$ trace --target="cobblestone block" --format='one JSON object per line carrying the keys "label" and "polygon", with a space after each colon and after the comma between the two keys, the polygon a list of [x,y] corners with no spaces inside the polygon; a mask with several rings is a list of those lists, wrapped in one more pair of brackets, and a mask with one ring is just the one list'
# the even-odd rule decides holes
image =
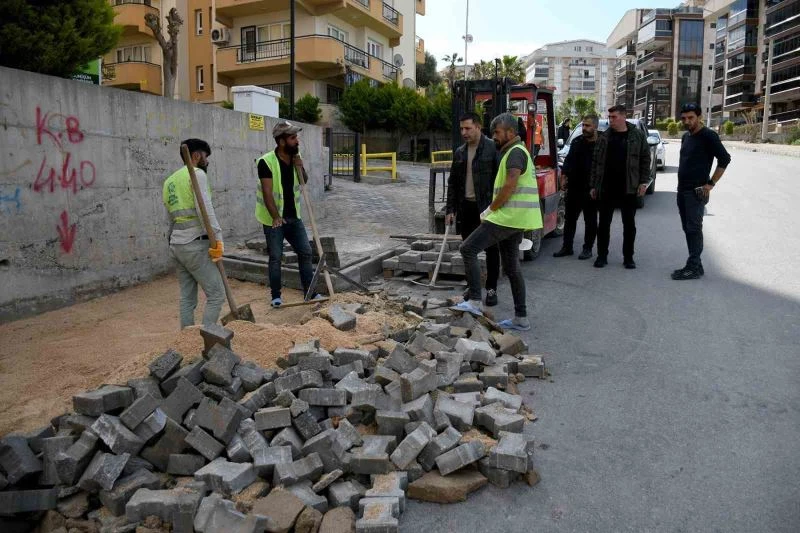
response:
{"label": "cobblestone block", "polygon": [[430,394],[427,393],[412,401],[402,404],[401,409],[404,412],[408,414],[411,421],[422,422],[426,422],[432,426],[434,425],[434,415],[433,417],[434,403]]}
{"label": "cobblestone block", "polygon": [[143,522],[148,516],[156,516],[172,524],[172,532],[177,533],[191,533],[193,530],[194,516],[203,496],[201,493],[179,489],[167,490],[154,490],[142,488],[135,492],[126,505],[125,515],[129,523]]}
{"label": "cobblestone block", "polygon": [[347,405],[347,390],[320,388],[308,388],[299,391],[299,398],[312,406],[321,406],[325,407],[342,406]]}
{"label": "cobblestone block", "polygon": [[137,399],[127,408],[120,414],[120,420],[128,429],[133,430],[140,424],[158,407],[162,401],[149,394],[145,394]]}
{"label": "cobblestone block", "polygon": [[411,250],[397,256],[399,263],[414,264],[418,263],[421,259],[421,252],[415,250]]}
{"label": "cobblestone block", "polygon": [[504,333],[495,337],[499,350],[502,354],[515,355],[525,353],[528,349],[524,341],[518,336],[511,333]]}
{"label": "cobblestone block", "polygon": [[288,485],[287,490],[299,498],[305,505],[314,509],[324,514],[328,509],[328,501],[326,497],[317,493],[313,490],[311,481],[305,480],[289,486]]}
{"label": "cobblestone block", "polygon": [[354,511],[358,510],[358,502],[364,495],[366,491],[363,487],[351,480],[335,482],[328,488],[328,495],[331,506],[336,507],[348,507]]}
{"label": "cobblestone block", "polygon": [[249,417],[258,410],[274,400],[277,395],[274,382],[270,382],[261,386],[254,391],[246,395],[242,400],[238,402],[238,405],[249,412]]}
{"label": "cobblestone block", "polygon": [[271,523],[266,517],[255,515],[246,515],[238,511],[234,502],[229,500],[225,500],[217,494],[213,494],[202,500],[195,515],[193,522],[194,531],[201,533],[260,533]]}
{"label": "cobblestone block", "polygon": [[361,435],[353,425],[346,419],[341,419],[336,430],[336,440],[338,449],[342,451],[349,451],[354,446],[359,446],[363,443]]}
{"label": "cobblestone block", "polygon": [[357,360],[350,363],[338,366],[332,366],[329,372],[330,379],[338,382],[354,371],[358,377],[364,377],[364,364],[361,360]]}
{"label": "cobblestone block", "polygon": [[487,365],[493,364],[496,357],[495,351],[488,342],[480,342],[462,338],[458,340],[455,346],[455,351],[464,355],[464,361],[477,362]]}
{"label": "cobblestone block", "polygon": [[8,484],[14,485],[26,477],[42,472],[43,468],[43,464],[34,454],[29,446],[28,441],[25,437],[19,436],[9,435],[0,440],[0,465],[5,472]]}
{"label": "cobblestone block", "polygon": [[495,359],[495,366],[505,366],[509,375],[517,373],[519,360],[515,356],[511,356],[506,354],[502,354]]}
{"label": "cobblestone block", "polygon": [[526,450],[527,444],[525,439],[521,434],[504,432],[497,445],[493,446],[488,455],[489,462],[492,467],[524,474],[528,468],[528,455]]}
{"label": "cobblestone block", "polygon": [[436,354],[436,372],[439,376],[439,386],[445,386],[453,384],[459,377],[464,355],[457,352],[440,352]]}
{"label": "cobblestone block", "polygon": [[212,461],[220,455],[224,449],[224,445],[218,441],[198,426],[195,426],[186,438],[186,443],[198,452],[204,457],[210,461]]}
{"label": "cobblestone block", "polygon": [[504,392],[492,387],[488,387],[481,400],[482,405],[488,405],[494,403],[501,403],[505,407],[513,410],[518,411],[522,405],[522,397],[518,395]]}
{"label": "cobblestone block", "polygon": [[261,431],[277,429],[287,427],[292,424],[290,409],[279,407],[271,407],[258,410],[255,414],[255,426],[257,430]]}
{"label": "cobblestone block", "polygon": [[456,429],[463,431],[470,429],[473,423],[475,413],[475,409],[473,405],[466,403],[457,401],[450,398],[443,394],[439,394],[435,407],[435,410],[445,414]]}
{"label": "cobblestone block", "polygon": [[349,468],[352,473],[359,474],[379,474],[392,471],[394,467],[389,457],[396,447],[397,440],[395,436],[372,435],[364,435],[361,447],[353,448],[351,452]]}
{"label": "cobblestone block", "polygon": [[459,469],[476,462],[482,458],[485,454],[484,446],[480,441],[474,440],[459,446],[438,456],[435,461],[438,469],[441,475],[445,476]]}
{"label": "cobblestone block", "polygon": [[506,388],[508,385],[508,373],[506,365],[496,365],[494,366],[485,367],[483,371],[478,375],[478,379],[483,383],[485,387],[495,387]]}
{"label": "cobblestone block", "polygon": [[380,389],[380,385],[368,383],[357,376],[359,375],[354,371],[353,371],[337,382],[334,388],[339,391],[344,391],[346,394],[346,400],[352,400],[353,394],[359,391],[372,389],[376,388]]}
{"label": "cobblestone block", "polygon": [[201,391],[185,378],[178,379],[178,381],[174,390],[161,404],[160,409],[171,419],[180,421],[188,409],[201,402],[204,396]]}
{"label": "cobblestone block", "polygon": [[322,428],[310,410],[291,420],[291,424],[295,429],[302,439],[307,440],[322,432]]}
{"label": "cobblestone block", "polygon": [[171,394],[175,389],[179,380],[183,378],[195,385],[199,385],[203,379],[202,370],[205,360],[201,358],[197,361],[186,365],[182,367],[161,382],[160,387],[160,391],[167,395]]}
{"label": "cobblestone block", "polygon": [[312,485],[312,490],[317,493],[321,493],[323,491],[333,483],[343,476],[343,471],[340,469],[335,469],[321,476],[319,480]]}
{"label": "cobblestone block", "polygon": [[57,505],[59,490],[57,487],[50,489],[28,490],[16,490],[0,492],[0,508],[4,514],[13,514],[48,510],[55,509]]}
{"label": "cobblestone block", "polygon": [[402,470],[406,469],[410,463],[416,459],[419,454],[430,441],[430,440],[436,436],[436,433],[426,422],[422,422],[420,426],[402,440],[390,457],[395,466]]}
{"label": "cobblestone block", "polygon": [[212,433],[215,438],[224,444],[228,444],[235,434],[243,418],[243,414],[238,408],[236,403],[227,398],[223,398],[218,404],[209,398],[205,398],[198,407],[195,419],[196,424]]}
{"label": "cobblestone block", "polygon": [[137,399],[147,394],[149,394],[158,400],[162,400],[162,393],[158,381],[153,378],[148,376],[149,377],[138,378],[134,378],[127,381],[127,386],[133,389],[135,398]]}
{"label": "cobblestone block", "polygon": [[227,386],[231,385],[233,381],[233,377],[232,373],[235,366],[241,362],[240,357],[228,348],[216,343],[207,353],[207,361],[202,368],[202,373],[205,380],[209,383],[222,386]]}
{"label": "cobblestone block", "polygon": [[125,508],[127,503],[130,499],[139,489],[144,488],[155,490],[161,488],[162,482],[160,477],[145,469],[140,469],[135,472],[118,479],[111,490],[101,490],[99,493],[99,498],[102,504],[115,516],[121,516],[125,514]]}
{"label": "cobblestone block", "polygon": [[210,325],[203,325],[200,330],[200,334],[204,342],[203,356],[205,357],[214,346],[218,344],[225,348],[230,349],[234,332],[218,324],[212,324]]}
{"label": "cobblestone block", "polygon": [[402,387],[400,381],[395,381],[385,386],[384,390],[389,398],[390,398],[389,402],[395,401],[398,406],[403,403],[402,391]]}
{"label": "cobblestone block", "polygon": [[526,377],[544,378],[546,376],[545,371],[545,365],[543,359],[538,356],[527,356],[521,360],[518,365],[518,372],[522,373]]}
{"label": "cobblestone block", "polygon": [[433,241],[429,240],[419,240],[411,243],[411,251],[423,251],[432,250],[435,245]]}
{"label": "cobblestone block", "polygon": [[293,461],[293,453],[290,446],[273,446],[268,448],[260,449],[256,452],[253,460],[254,467],[260,477],[267,479],[273,479],[275,466],[281,464],[291,464]]}
{"label": "cobblestone block", "polygon": [[42,439],[41,443],[42,451],[42,473],[39,479],[39,485],[57,485],[61,483],[56,466],[57,460],[60,454],[64,453],[72,446],[76,439],[72,436],[61,436],[59,437],[53,437]]}
{"label": "cobblestone block", "polygon": [[467,392],[465,393],[454,393],[450,395],[450,398],[456,401],[472,405],[476,408],[481,406],[481,392]]}
{"label": "cobblestone block", "polygon": [[218,458],[194,473],[195,480],[203,481],[214,491],[219,492],[226,496],[237,493],[255,481],[257,476],[252,464],[250,463],[234,463],[227,461],[223,458]]}
{"label": "cobblestone block", "polygon": [[178,352],[172,349],[170,349],[152,361],[148,366],[150,375],[159,381],[162,381],[179,368],[183,358]]}
{"label": "cobblestone block", "polygon": [[398,344],[389,356],[384,361],[383,366],[395,371],[399,374],[409,373],[415,369],[416,369],[419,363],[406,351],[404,347]]}
{"label": "cobblestone block", "polygon": [[232,375],[235,377],[239,377],[242,381],[242,385],[246,392],[250,392],[256,390],[264,381],[265,374],[263,370],[259,368],[254,368],[245,364],[238,364],[233,368]]}
{"label": "cobblestone block", "polygon": [[521,475],[512,471],[493,467],[488,457],[485,457],[478,461],[478,466],[480,473],[484,475],[492,485],[496,486],[499,488],[507,488]]}
{"label": "cobblestone block", "polygon": [[297,366],[302,370],[315,370],[319,372],[324,376],[329,376],[332,366],[330,355],[324,354],[322,355],[314,355],[301,358]]}
{"label": "cobblestone block", "polygon": [[337,366],[341,366],[353,363],[360,360],[364,368],[370,368],[375,366],[375,359],[368,351],[348,348],[338,348],[332,352],[333,364]]}
{"label": "cobblestone block", "polygon": [[252,457],[243,439],[240,434],[235,433],[226,447],[226,455],[231,462],[252,462]]}
{"label": "cobblestone block", "polygon": [[169,457],[166,473],[179,476],[193,476],[196,471],[204,467],[208,463],[204,457],[204,456],[192,454],[171,454]]}
{"label": "cobblestone block", "polygon": [[405,425],[410,421],[410,417],[408,413],[401,411],[392,411],[378,410],[375,416],[378,428],[378,435],[390,435],[395,437],[399,440],[403,438]]}
{"label": "cobblestone block", "polygon": [[92,431],[116,454],[127,453],[131,455],[137,455],[144,445],[144,441],[122,424],[118,417],[106,414],[102,414],[91,427]]}
{"label": "cobblestone block", "polygon": [[378,366],[375,370],[372,377],[374,378],[375,383],[384,386],[396,381],[399,381],[400,375],[395,371],[385,366]]}
{"label": "cobblestone block", "polygon": [[298,459],[302,456],[301,451],[303,444],[303,440],[293,427],[289,427],[282,430],[275,435],[270,442],[270,446],[274,447],[279,446],[289,446],[291,449],[293,459]]}
{"label": "cobblestone block", "polygon": [[[330,472],[342,466],[340,457],[343,450],[336,448],[337,444],[337,430],[333,429],[326,429],[317,435],[306,441],[301,450],[302,454],[307,456],[313,453],[317,453],[322,461],[325,472]],[[337,455],[337,451],[341,452]]]}
{"label": "cobblestone block", "polygon": [[333,305],[328,308],[328,319],[336,329],[343,331],[348,331],[354,329],[357,323],[357,320],[355,315],[346,311],[339,305]]}
{"label": "cobblestone block", "polygon": [[430,336],[426,335],[421,332],[417,332],[410,342],[406,347],[407,351],[416,356],[417,356],[425,352],[432,353],[444,352],[448,351],[448,347]]}
{"label": "cobblestone block", "polygon": [[462,374],[460,378],[453,383],[453,389],[455,393],[476,392],[481,392],[484,387],[482,382],[474,375],[468,375]]}
{"label": "cobblestone block", "polygon": [[359,500],[358,504],[359,508],[359,514],[363,514],[366,507],[371,504],[376,503],[383,505],[391,505],[392,510],[392,514],[394,517],[399,519],[402,512],[400,502],[400,498],[396,497],[373,497],[365,496]]}
{"label": "cobblestone block", "polygon": [[449,427],[432,439],[425,447],[417,457],[417,460],[425,471],[430,471],[435,465],[435,461],[437,457],[453,449],[459,445],[462,434],[452,427]]}
{"label": "cobblestone block", "polygon": [[157,408],[140,423],[134,430],[134,434],[145,443],[147,443],[162,431],[164,430],[167,420],[166,414],[159,408]]}
{"label": "cobblestone block", "polygon": [[493,403],[475,410],[475,423],[491,432],[496,438],[500,431],[507,431],[515,433],[522,433],[525,417],[516,413],[516,411],[506,408],[500,403]]}
{"label": "cobblestone block", "polygon": [[[55,461],[55,466],[58,477],[63,485],[71,486],[75,484],[91,460],[94,454],[95,448],[99,439],[95,434],[90,431],[84,431],[76,442],[71,445],[65,452],[57,454]],[[0,460],[0,465],[2,465],[7,474],[12,475],[9,470]]]}
{"label": "cobblestone block", "polygon": [[126,387],[115,385],[107,385],[98,389],[77,394],[73,396],[73,410],[78,414],[97,417],[105,413],[128,407],[134,400],[134,392],[130,387]]}
{"label": "cobblestone block", "polygon": [[118,455],[98,451],[94,456],[78,482],[78,486],[83,490],[90,492],[96,492],[100,490],[112,490],[114,483],[121,474],[131,454],[125,453]]}
{"label": "cobblestone block", "polygon": [[285,390],[287,390],[294,393],[304,388],[314,387],[319,388],[324,387],[322,375],[318,371],[312,370],[305,370],[278,378],[273,382],[275,387],[275,393],[279,394]]}
{"label": "cobblestone block", "polygon": [[281,463],[274,465],[273,484],[288,486],[303,480],[308,480],[313,481],[317,480],[324,470],[323,463],[318,453],[312,453],[307,456],[291,463]]}
{"label": "cobblestone block", "polygon": [[185,441],[188,432],[179,424],[170,418],[166,418],[163,433],[153,445],[145,448],[141,451],[141,456],[152,464],[161,471],[165,471],[168,464],[169,455],[175,453],[181,453],[187,449],[188,445]]}
{"label": "cobblestone block", "polygon": [[401,394],[401,398],[404,403],[410,402],[429,392],[436,390],[438,386],[438,377],[435,371],[435,362],[429,361],[425,361],[433,364],[429,366],[422,364],[411,372],[406,374],[402,374],[400,378]]}
{"label": "cobblestone block", "polygon": [[436,431],[441,432],[445,430],[452,425],[448,416],[434,407],[434,422],[433,426]]}
{"label": "cobblestone block", "polygon": [[376,501],[365,505],[362,518],[356,521],[356,533],[397,533],[398,529],[398,520],[392,515],[392,506],[391,502],[380,502]]}
{"label": "cobblestone block", "polygon": [[[411,296],[403,305],[403,311],[409,311],[417,314],[418,315],[422,315],[426,309],[427,301],[425,298],[417,296]],[[416,268],[415,271],[420,272],[431,272],[433,267],[431,263],[421,261],[416,264]]]}

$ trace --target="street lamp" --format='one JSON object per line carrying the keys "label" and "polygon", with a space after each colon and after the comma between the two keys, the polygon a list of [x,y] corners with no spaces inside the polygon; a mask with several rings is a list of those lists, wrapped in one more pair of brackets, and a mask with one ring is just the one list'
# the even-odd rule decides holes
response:
{"label": "street lamp", "polygon": [[467,58],[468,48],[468,44],[473,41],[473,36],[469,34],[469,0],[467,0],[466,7],[466,12],[465,35],[461,37],[465,40],[465,53],[464,57],[465,73],[465,80],[468,79],[468,63]]}

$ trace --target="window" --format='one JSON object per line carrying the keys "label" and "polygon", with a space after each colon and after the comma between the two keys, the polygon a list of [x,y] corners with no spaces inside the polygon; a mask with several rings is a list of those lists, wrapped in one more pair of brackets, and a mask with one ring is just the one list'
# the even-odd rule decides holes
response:
{"label": "window", "polygon": [[328,25],[328,35],[334,38],[344,42],[348,42],[348,33],[332,25]]}
{"label": "window", "polygon": [[715,43],[710,43],[709,45],[709,49],[713,50],[715,47]]}
{"label": "window", "polygon": [[580,52],[581,50],[581,46],[575,46],[574,49],[574,51]]}
{"label": "window", "polygon": [[201,9],[197,9],[199,10],[195,10],[195,29],[196,35],[203,35],[203,13]]}
{"label": "window", "polygon": [[326,90],[326,102],[329,104],[338,105],[340,101],[343,94],[343,89],[339,87],[331,85],[327,85]]}
{"label": "window", "polygon": [[127,62],[150,62],[151,56],[151,50],[149,46],[144,46],[139,45],[135,46],[132,46],[116,49],[116,59],[118,63]]}
{"label": "window", "polygon": [[283,21],[281,22],[257,27],[257,41],[259,42],[274,41],[284,39],[290,39],[291,35],[291,27],[289,21]]}
{"label": "window", "polygon": [[383,59],[383,47],[381,44],[374,41],[368,38],[367,45],[367,53],[375,57]]}
{"label": "window", "polygon": [[200,92],[204,91],[204,66],[196,66],[196,91]]}
{"label": "window", "polygon": [[588,46],[584,49],[588,52],[592,52],[593,51],[593,47],[592,46]]}

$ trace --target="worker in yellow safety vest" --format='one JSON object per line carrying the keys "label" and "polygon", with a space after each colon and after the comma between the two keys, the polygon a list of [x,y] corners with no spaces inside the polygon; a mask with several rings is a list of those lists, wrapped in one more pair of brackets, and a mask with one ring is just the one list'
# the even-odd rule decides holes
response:
{"label": "worker in yellow safety vest", "polygon": [[[197,304],[197,288],[199,283],[206,296],[207,301],[203,317],[203,325],[210,325],[217,322],[225,299],[224,286],[219,272],[214,263],[222,258],[224,248],[220,228],[211,201],[211,190],[206,173],[211,150],[207,142],[199,139],[188,139],[181,143],[187,145],[202,196],[199,200],[194,194],[188,168],[184,166],[169,176],[163,183],[163,202],[170,217],[169,246],[171,254],[176,262],[180,291],[180,322],[181,329],[194,324],[194,315]],[[203,202],[217,240],[216,248],[209,248],[209,238],[200,213],[199,201]]]}
{"label": "worker in yellow safety vest", "polygon": [[477,315],[482,315],[481,301],[480,268],[477,254],[496,243],[500,249],[501,263],[510,283],[515,313],[514,318],[500,321],[499,325],[505,329],[525,331],[531,328],[527,315],[525,285],[519,262],[519,248],[525,231],[538,229],[543,227],[534,165],[530,155],[518,135],[517,120],[511,113],[502,113],[493,120],[490,127],[494,140],[500,151],[500,162],[494,187],[492,204],[481,214],[481,224],[462,244],[460,250],[463,257],[469,290],[469,298],[455,306],[455,310],[468,312]]}
{"label": "worker in yellow safety vest", "polygon": [[[280,307],[283,303],[281,296],[281,263],[284,239],[288,242],[298,257],[300,276],[304,294],[308,293],[313,278],[312,261],[312,252],[308,236],[301,217],[300,185],[307,182],[307,177],[299,151],[299,142],[298,133],[303,129],[287,121],[282,121],[274,126],[272,134],[276,144],[275,150],[265,153],[257,162],[259,182],[255,212],[255,217],[263,226],[269,258],[268,271],[272,307]],[[314,299],[320,295],[313,295]]]}

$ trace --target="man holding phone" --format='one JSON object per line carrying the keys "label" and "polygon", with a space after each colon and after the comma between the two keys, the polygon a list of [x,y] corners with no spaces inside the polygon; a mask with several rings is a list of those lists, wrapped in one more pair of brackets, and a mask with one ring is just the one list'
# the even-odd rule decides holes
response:
{"label": "man holding phone", "polygon": [[[703,249],[703,237],[702,228],[705,206],[708,202],[711,190],[720,179],[731,161],[731,157],[723,145],[717,133],[703,125],[700,120],[701,112],[700,106],[694,103],[684,104],[681,110],[681,121],[686,130],[681,140],[680,159],[678,173],[678,184],[677,203],[689,253],[689,257],[684,267],[673,272],[671,276],[673,280],[683,280],[698,279],[705,274],[700,257]],[[714,158],[718,163],[713,175],[709,178]]]}

